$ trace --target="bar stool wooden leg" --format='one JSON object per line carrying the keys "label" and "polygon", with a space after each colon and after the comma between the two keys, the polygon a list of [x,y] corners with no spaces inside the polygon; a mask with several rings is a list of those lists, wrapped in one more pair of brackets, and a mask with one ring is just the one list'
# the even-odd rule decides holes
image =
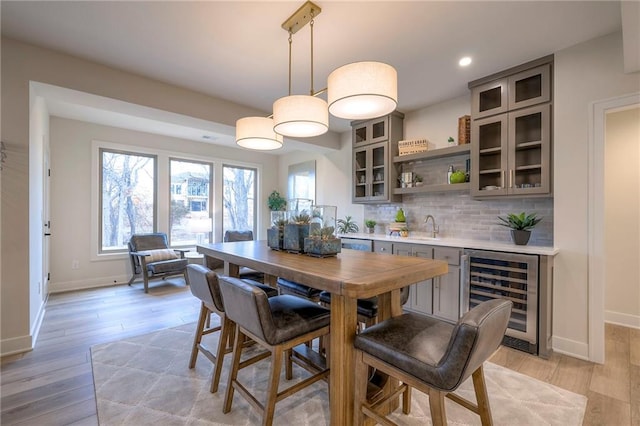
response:
{"label": "bar stool wooden leg", "polygon": [[286,349],[285,362],[286,374],[285,376],[287,380],[291,380],[293,377],[292,356],[292,349],[288,349],[287,351]]}
{"label": "bar stool wooden leg", "polygon": [[489,426],[493,425],[490,406],[488,396],[483,370],[482,364],[472,375],[473,382],[475,391],[478,409],[478,414],[480,415],[482,426]]}
{"label": "bar stool wooden leg", "polygon": [[235,339],[233,348],[233,352],[231,369],[229,373],[227,390],[225,396],[223,411],[225,414],[230,412],[232,404],[234,392],[234,382],[236,381],[239,367],[242,349],[243,348],[244,336],[237,325],[234,327],[235,331]]}
{"label": "bar stool wooden leg", "polygon": [[403,413],[407,415],[410,414],[411,408],[411,389],[412,389],[408,384],[403,394],[402,406],[403,408]]}
{"label": "bar stool wooden leg", "polygon": [[263,426],[272,425],[276,403],[278,398],[278,386],[283,358],[282,359],[283,353],[282,347],[278,345],[273,348],[271,352],[271,371],[270,375],[267,400],[265,404],[263,416]]}
{"label": "bar stool wooden leg", "polygon": [[430,388],[429,389],[429,399],[431,416],[432,422],[434,426],[447,426],[447,423],[445,409],[445,402],[444,400],[446,393]]}
{"label": "bar stool wooden leg", "polygon": [[193,345],[190,359],[189,368],[191,369],[195,367],[197,357],[198,353],[198,346],[201,342],[202,337],[205,326],[205,322],[210,313],[209,309],[208,309],[203,302],[201,305],[200,313]]}
{"label": "bar stool wooden leg", "polygon": [[234,323],[227,318],[225,314],[220,317],[221,323],[221,329],[219,338],[214,371],[210,387],[210,392],[213,393],[217,392],[221,375],[223,364],[225,354],[229,352],[229,347],[227,343],[229,338],[229,334],[234,327]]}

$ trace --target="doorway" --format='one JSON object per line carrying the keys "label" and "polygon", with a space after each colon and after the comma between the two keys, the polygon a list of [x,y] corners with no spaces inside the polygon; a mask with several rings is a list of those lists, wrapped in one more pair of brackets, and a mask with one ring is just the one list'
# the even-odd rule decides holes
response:
{"label": "doorway", "polygon": [[640,106],[640,92],[606,100],[596,102],[591,105],[589,139],[589,177],[588,245],[589,249],[588,264],[588,288],[589,296],[588,300],[589,334],[589,359],[594,362],[604,363],[604,336],[606,281],[605,256],[605,178],[606,124],[607,114]]}

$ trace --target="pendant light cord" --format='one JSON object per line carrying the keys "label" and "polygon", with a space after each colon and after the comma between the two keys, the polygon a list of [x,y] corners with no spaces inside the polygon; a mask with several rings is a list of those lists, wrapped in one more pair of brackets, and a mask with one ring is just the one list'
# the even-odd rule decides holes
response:
{"label": "pendant light cord", "polygon": [[289,74],[288,82],[288,95],[291,96],[292,92],[291,73],[292,75],[292,34],[291,30],[288,31],[289,37],[288,36],[289,52],[288,76]]}
{"label": "pendant light cord", "polygon": [[311,66],[310,75],[310,96],[314,96],[314,90],[313,86],[314,80],[314,40],[313,36],[314,20],[314,14],[312,9],[311,13],[310,28],[310,38],[311,42],[310,53],[311,53],[310,58],[310,68]]}

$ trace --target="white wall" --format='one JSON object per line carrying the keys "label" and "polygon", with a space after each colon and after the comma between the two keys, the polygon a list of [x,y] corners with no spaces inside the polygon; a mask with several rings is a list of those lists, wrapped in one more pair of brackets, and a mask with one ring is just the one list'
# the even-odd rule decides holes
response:
{"label": "white wall", "polygon": [[449,146],[447,141],[448,137],[453,137],[457,144],[458,138],[458,118],[466,115],[470,115],[470,93],[418,110],[411,112],[405,114],[404,127],[404,139],[421,139],[426,138],[429,142],[429,149],[445,148]]}
{"label": "white wall", "polygon": [[555,260],[554,277],[553,346],[555,350],[584,358],[589,357],[588,320],[588,264],[589,260],[588,233],[588,203],[601,203],[605,200],[589,200],[588,173],[588,151],[589,107],[592,102],[638,91],[640,87],[640,77],[638,73],[624,75],[621,33],[615,33],[574,46],[555,53],[554,74],[554,217],[554,232],[555,246],[561,249]]}
{"label": "white wall", "polygon": [[337,218],[343,218],[347,215],[351,216],[360,224],[363,219],[363,205],[352,203],[351,184],[351,161],[352,157],[351,132],[344,132],[341,136],[341,150],[322,155],[308,152],[298,152],[286,155],[280,157],[279,168],[280,172],[279,183],[279,191],[286,197],[288,170],[289,165],[312,160],[316,161],[316,204],[337,206]]}
{"label": "white wall", "polygon": [[[258,168],[261,193],[277,184],[277,157],[269,154],[254,152],[185,140],[53,117],[51,121],[51,220],[54,225],[51,240],[51,292],[108,285],[127,282],[131,275],[129,260],[127,255],[97,255],[97,240],[87,237],[95,234],[97,212],[92,203],[92,194],[98,192],[95,166],[92,157],[92,141],[98,141],[118,145],[120,149],[148,149],[158,156],[158,180],[168,181],[168,171],[164,166],[170,157],[209,161],[214,163],[214,176],[218,176],[222,164],[244,165]],[[266,239],[266,224],[269,220],[268,209],[264,208],[257,224],[258,237]],[[221,191],[217,190],[213,205],[218,217],[222,217]],[[159,231],[168,232],[166,222],[158,221]],[[214,230],[216,240],[221,241],[221,227]],[[71,269],[72,260],[79,260],[79,269]],[[214,187],[221,188],[220,182],[214,182]],[[164,193],[157,196],[166,198],[168,194]]]}
{"label": "white wall", "polygon": [[640,328],[640,252],[640,107],[621,111],[609,113],[606,118],[605,173],[605,268],[606,274],[605,321]]}

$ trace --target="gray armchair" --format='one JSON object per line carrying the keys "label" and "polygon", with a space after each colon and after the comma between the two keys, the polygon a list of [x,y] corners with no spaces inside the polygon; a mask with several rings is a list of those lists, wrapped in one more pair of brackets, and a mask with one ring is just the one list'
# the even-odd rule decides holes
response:
{"label": "gray armchair", "polygon": [[148,287],[150,279],[159,277],[163,279],[169,276],[182,275],[185,279],[185,283],[188,284],[188,278],[186,274],[186,267],[189,261],[185,258],[184,253],[190,251],[187,249],[170,249],[168,246],[167,235],[164,233],[152,233],[148,234],[136,234],[132,236],[128,244],[129,251],[132,268],[132,276],[128,283],[129,286],[134,282],[136,278],[142,277],[143,279],[145,293],[148,293]]}

